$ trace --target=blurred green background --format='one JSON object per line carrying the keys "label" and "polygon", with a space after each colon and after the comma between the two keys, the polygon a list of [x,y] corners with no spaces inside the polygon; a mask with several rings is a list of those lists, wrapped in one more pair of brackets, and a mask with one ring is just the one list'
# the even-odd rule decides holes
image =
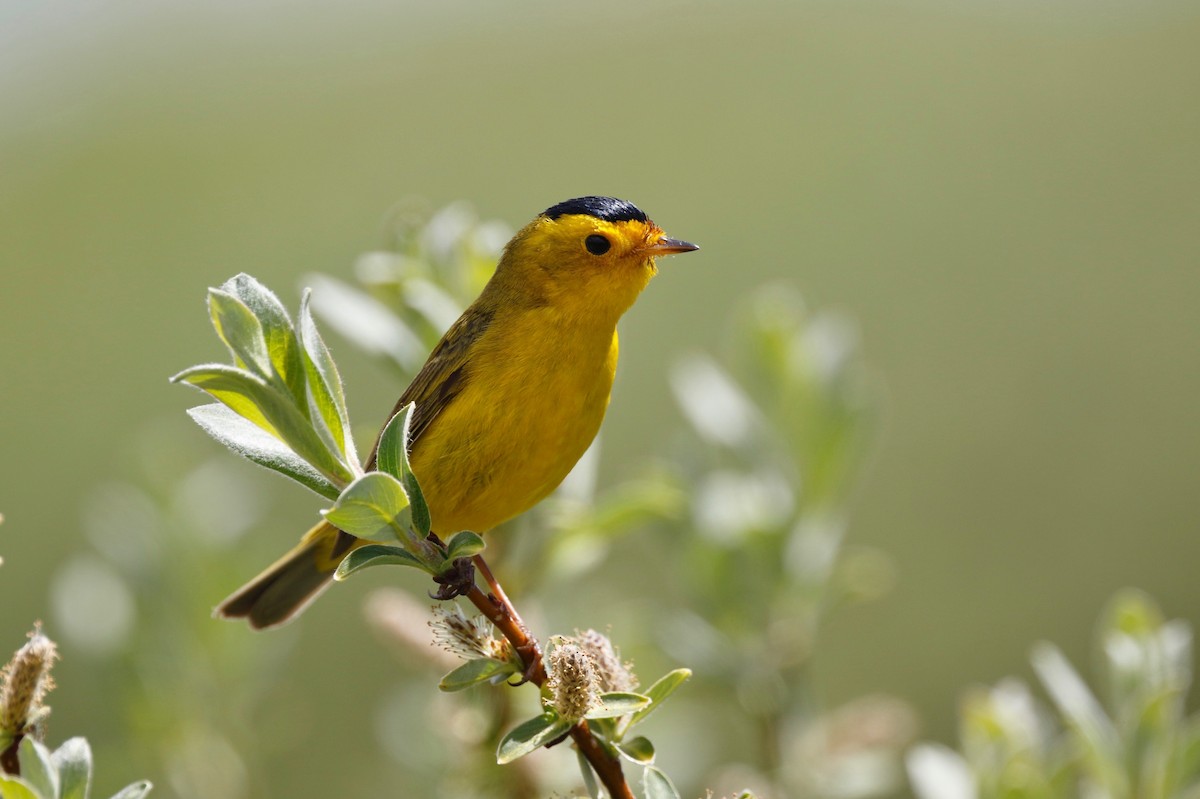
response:
{"label": "blurred green background", "polygon": [[[244,270],[297,303],[300,276],[316,270],[347,278],[359,253],[383,245],[384,218],[399,199],[470,200],[483,216],[519,225],[553,202],[586,193],[613,194],[636,202],[673,235],[703,244],[702,253],[670,261],[623,324],[622,370],[605,430],[602,482],[667,450],[680,423],[664,372],[681,354],[716,345],[735,299],[766,280],[789,279],[815,308],[837,308],[858,322],[864,352],[883,386],[883,422],[853,504],[849,540],[886,551],[899,577],[887,600],[845,612],[826,629],[814,674],[829,702],[882,691],[913,702],[927,738],[949,740],[962,687],[1026,669],[1029,645],[1046,637],[1084,661],[1097,609],[1116,588],[1134,584],[1155,594],[1168,614],[1194,618],[1200,601],[1200,413],[1200,275],[1200,5],[1184,2],[869,2],[349,3],[275,2],[38,4],[0,1],[0,513],[1,643],[15,649],[32,619],[44,618],[55,636],[53,582],[98,536],[111,542],[121,531],[85,534],[98,487],[134,478],[168,446],[204,447],[182,413],[199,399],[165,379],[188,364],[223,358],[204,316],[204,289]],[[360,621],[365,585],[349,583],[264,647],[293,655],[277,673],[266,659],[244,667],[273,688],[274,729],[249,728],[265,750],[251,796],[318,796],[341,763],[356,768],[347,796],[397,782],[406,767],[374,744],[375,706],[395,682],[397,666]],[[51,735],[86,734],[99,751],[102,787],[150,776],[164,797],[176,790],[117,731],[147,723],[112,698],[103,644],[88,652],[65,639]],[[210,607],[284,548],[314,515],[318,501],[267,479],[275,494],[246,498],[268,517],[220,569],[221,586],[173,612],[226,641],[246,633],[204,619]],[[357,423],[382,421],[401,385],[334,337]],[[566,623],[601,628],[614,619],[590,604]],[[187,697],[213,714],[229,697]],[[171,680],[133,670],[154,691]],[[174,440],[147,436],[146,427],[173,429]],[[688,755],[662,749],[668,769]],[[226,457],[235,478],[253,470]],[[163,645],[169,627],[142,642]]]}

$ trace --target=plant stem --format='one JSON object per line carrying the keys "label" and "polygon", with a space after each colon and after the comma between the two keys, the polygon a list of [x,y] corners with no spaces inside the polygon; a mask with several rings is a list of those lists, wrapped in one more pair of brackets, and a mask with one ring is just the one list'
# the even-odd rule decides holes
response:
{"label": "plant stem", "polygon": [[586,720],[582,720],[570,730],[570,734],[579,749],[595,771],[613,799],[636,799],[625,779],[619,759],[608,752],[591,733]]}
{"label": "plant stem", "polygon": [[[526,667],[525,678],[540,688],[546,680],[540,643],[533,637],[483,558],[477,554],[473,559],[477,570],[487,582],[490,591],[486,596],[478,586],[473,586],[466,596],[505,637],[512,645]],[[581,720],[569,733],[579,750],[590,764],[613,799],[635,799],[624,777],[620,761],[601,745],[591,732],[585,720]]]}

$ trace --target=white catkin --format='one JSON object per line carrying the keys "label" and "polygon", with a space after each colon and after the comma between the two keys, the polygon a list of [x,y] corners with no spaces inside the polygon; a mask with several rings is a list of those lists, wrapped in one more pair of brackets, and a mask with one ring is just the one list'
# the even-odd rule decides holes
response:
{"label": "white catkin", "polygon": [[576,643],[564,642],[553,650],[549,659],[549,679],[547,684],[551,694],[555,711],[564,719],[574,721],[581,719],[599,704],[599,685],[595,667],[590,656]]}
{"label": "white catkin", "polygon": [[49,672],[58,656],[56,643],[41,633],[40,628],[35,628],[28,642],[14,654],[13,658],[0,672],[0,680],[3,684],[0,694],[0,729],[9,733],[23,733],[31,717],[40,708],[45,696],[55,686]]}

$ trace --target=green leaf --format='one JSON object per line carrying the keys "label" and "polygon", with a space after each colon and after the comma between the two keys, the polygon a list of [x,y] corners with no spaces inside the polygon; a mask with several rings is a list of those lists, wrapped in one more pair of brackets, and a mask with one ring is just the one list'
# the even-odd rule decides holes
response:
{"label": "green leaf", "polygon": [[581,752],[576,750],[577,759],[585,786],[589,799],[601,799],[602,794],[595,773],[590,764]]}
{"label": "green leaf", "polygon": [[235,296],[220,289],[209,289],[208,302],[211,320],[218,335],[227,346],[237,366],[247,369],[265,379],[270,380],[274,372],[261,324],[249,308]]}
{"label": "green leaf", "polygon": [[1194,715],[1181,724],[1176,732],[1178,739],[1176,747],[1176,757],[1179,774],[1184,775],[1188,780],[1193,780],[1200,770],[1200,716]]}
{"label": "green leaf", "polygon": [[242,273],[223,284],[220,290],[235,296],[249,309],[260,324],[268,355],[282,386],[304,410],[307,417],[307,403],[305,373],[300,346],[287,311],[274,293],[249,275]]}
{"label": "green leaf", "polygon": [[1120,737],[1098,701],[1061,651],[1047,642],[1036,645],[1031,656],[1031,664],[1050,697],[1083,745],[1084,755],[1092,767],[1095,779],[1113,795],[1126,795],[1130,793],[1127,776],[1121,764],[1123,755]]}
{"label": "green leaf", "polygon": [[152,783],[144,780],[130,784],[113,796],[111,799],[142,799],[148,794],[152,787]]}
{"label": "green leaf", "polygon": [[652,766],[647,766],[643,774],[644,799],[680,799],[680,795],[671,781],[664,772]]}
{"label": "green leaf", "polygon": [[205,432],[237,454],[246,459],[291,478],[327,499],[336,500],[341,492],[337,486],[278,439],[224,405],[215,403],[188,409],[188,414]]}
{"label": "green leaf", "polygon": [[434,572],[413,554],[399,547],[379,545],[367,545],[352,551],[341,561],[335,573],[334,579],[338,581],[344,580],[354,573],[368,567],[382,565],[399,565],[415,567],[432,574]]}
{"label": "green leaf", "polygon": [[671,371],[670,382],[680,408],[699,436],[710,443],[728,447],[742,447],[751,443],[761,424],[761,414],[736,380],[722,367],[709,357],[701,354],[692,354],[680,360]]}
{"label": "green leaf", "polygon": [[262,379],[245,370],[223,364],[204,364],[189,368],[171,377],[169,381],[186,383],[205,391],[238,414],[274,436],[283,440],[281,434],[259,407],[257,401],[263,393],[270,390]]}
{"label": "green leaf", "polygon": [[206,392],[229,408],[287,444],[295,453],[329,477],[347,482],[353,478],[349,470],[321,439],[309,421],[290,398],[261,378],[245,370],[222,364],[208,364],[190,368],[174,376],[171,381],[188,383]]}
{"label": "green leaf", "polygon": [[607,692],[598,696],[602,706],[589,712],[585,717],[591,719],[614,718],[634,713],[640,710],[648,708],[652,701],[649,697],[630,692]]}
{"label": "green leaf", "polygon": [[51,761],[51,754],[45,746],[31,737],[27,736],[19,743],[18,756],[22,778],[41,795],[54,798],[58,797],[60,786],[59,776]]}
{"label": "green leaf", "polygon": [[87,799],[93,772],[92,752],[86,739],[82,737],[74,737],[64,742],[51,756],[52,766],[57,770],[61,782],[59,799]]}
{"label": "green leaf", "polygon": [[438,688],[445,692],[456,692],[473,686],[483,682],[496,682],[499,678],[508,676],[517,672],[516,667],[510,663],[489,658],[479,658],[464,663],[444,676],[439,683]]}
{"label": "green leaf", "polygon": [[356,464],[358,460],[352,437],[349,433],[350,427],[342,380],[330,353],[318,331],[310,311],[311,290],[306,290],[302,298],[299,317],[300,335],[308,384],[316,407],[337,448],[345,454],[348,463]]}
{"label": "green leaf", "polygon": [[497,752],[497,762],[502,765],[509,763],[537,749],[564,734],[573,726],[571,722],[563,719],[555,713],[548,711],[540,715],[528,720],[519,725],[507,734],[499,744]]}
{"label": "green leaf", "polygon": [[0,772],[0,799],[56,799],[52,796],[44,796],[40,794],[25,780],[19,777],[8,776]]}
{"label": "green leaf", "polygon": [[380,436],[377,451],[377,466],[379,470],[393,476],[401,482],[411,503],[411,513],[414,530],[422,537],[428,535],[431,524],[428,508],[417,480],[411,469],[408,456],[408,445],[411,421],[415,411],[415,403],[410,403],[398,412],[389,420]]}
{"label": "green leaf", "polygon": [[377,541],[406,540],[408,532],[401,522],[402,513],[410,504],[402,484],[390,475],[382,472],[370,472],[358,478],[343,490],[332,508],[321,511],[326,520],[340,529],[359,538]]}
{"label": "green leaf", "polygon": [[633,762],[643,765],[649,765],[654,762],[656,753],[652,742],[643,736],[639,736],[632,739],[615,744],[621,754]]}
{"label": "green leaf", "polygon": [[566,506],[562,509],[560,522],[574,534],[591,533],[604,537],[612,537],[629,532],[637,526],[656,519],[676,517],[686,503],[686,495],[677,484],[663,474],[647,474],[636,480],[632,480],[607,490],[596,502],[577,507]]}
{"label": "green leaf", "polygon": [[439,332],[447,329],[463,313],[463,306],[452,294],[446,291],[435,281],[416,275],[410,275],[400,280],[399,287],[403,295],[404,303],[423,318],[430,330]]}
{"label": "green leaf", "polygon": [[351,341],[357,348],[374,356],[382,356],[397,365],[403,373],[412,374],[420,368],[428,354],[428,347],[387,305],[361,290],[346,283],[321,274],[305,276],[305,282],[314,287],[315,306],[316,314],[322,317],[323,322]]}
{"label": "green leaf", "polygon": [[[607,746],[607,741],[617,739],[616,721],[624,717],[609,718],[604,716],[599,718],[589,718],[588,721],[589,728],[598,740],[603,740]],[[611,753],[614,758],[618,756],[615,746],[609,746]]]}
{"label": "green leaf", "polygon": [[643,693],[651,700],[651,704],[635,713],[626,727],[628,729],[641,722],[654,711],[676,690],[692,676],[691,669],[681,668],[672,671],[662,677]]}
{"label": "green leaf", "polygon": [[481,536],[471,531],[461,531],[452,535],[447,544],[446,560],[451,562],[459,558],[471,557],[483,551],[485,544]]}

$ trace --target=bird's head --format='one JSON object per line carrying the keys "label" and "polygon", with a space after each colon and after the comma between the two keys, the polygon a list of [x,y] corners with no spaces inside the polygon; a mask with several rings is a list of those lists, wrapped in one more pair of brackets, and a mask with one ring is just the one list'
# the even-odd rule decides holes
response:
{"label": "bird's head", "polygon": [[632,203],[609,197],[589,196],[569,200],[550,207],[513,237],[499,266],[532,291],[553,302],[612,311],[618,316],[629,308],[656,271],[655,259],[661,256],[697,250],[699,246],[671,238]]}

